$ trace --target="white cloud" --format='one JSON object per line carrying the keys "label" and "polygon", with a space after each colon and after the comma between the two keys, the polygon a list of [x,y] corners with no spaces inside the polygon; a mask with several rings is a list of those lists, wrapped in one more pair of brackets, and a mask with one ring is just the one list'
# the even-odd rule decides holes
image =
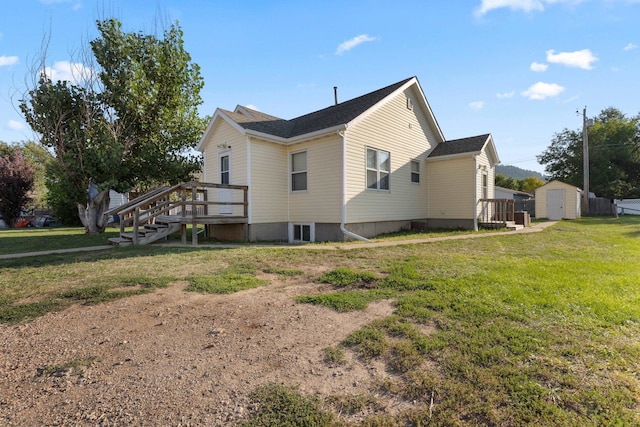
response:
{"label": "white cloud", "polygon": [[362,34],[355,37],[340,44],[337,49],[336,52],[337,55],[340,55],[347,51],[348,51],[359,45],[363,43],[377,40],[377,37],[372,37],[366,34]]}
{"label": "white cloud", "polygon": [[498,99],[507,99],[511,98],[515,95],[515,91],[511,91],[509,92],[499,93],[496,95]]}
{"label": "white cloud", "polygon": [[522,92],[522,96],[526,97],[532,100],[543,100],[549,97],[553,97],[558,95],[566,89],[558,84],[553,83],[537,82],[526,90]]}
{"label": "white cloud", "polygon": [[503,8],[508,8],[514,10],[521,10],[526,12],[530,12],[534,10],[542,11],[544,7],[542,2],[538,0],[482,0],[480,5],[475,12],[477,16],[482,16],[492,10]]}
{"label": "white cloud", "polygon": [[7,66],[9,66],[17,64],[19,59],[17,56],[6,56],[2,55],[4,56],[0,56],[0,67]]}
{"label": "white cloud", "polygon": [[41,3],[47,5],[57,4],[64,3],[73,3],[72,8],[74,10],[78,10],[82,8],[83,7],[82,0],[40,0]]}
{"label": "white cloud", "polygon": [[24,124],[21,122],[14,120],[10,120],[7,122],[7,126],[10,130],[17,131],[21,130],[24,128]]}
{"label": "white cloud", "polygon": [[53,67],[46,67],[44,71],[47,76],[53,81],[63,81],[65,80],[74,83],[82,82],[88,78],[92,74],[93,70],[80,63],[71,63],[68,61],[58,61],[53,64]]}
{"label": "white cloud", "polygon": [[469,103],[469,107],[473,110],[481,110],[484,106],[484,101],[474,101]]}
{"label": "white cloud", "polygon": [[481,0],[481,4],[475,11],[476,16],[482,16],[495,9],[508,8],[512,10],[521,11],[528,13],[534,11],[544,11],[545,5],[549,5],[559,3],[573,4],[573,5],[581,3],[586,0]]}
{"label": "white cloud", "polygon": [[556,54],[554,50],[549,50],[546,52],[547,56],[546,58],[548,62],[560,64],[572,67],[575,67],[587,70],[591,70],[593,68],[592,63],[598,60],[589,49],[584,49],[579,51],[569,52],[560,52]]}
{"label": "white cloud", "polygon": [[540,63],[534,62],[530,65],[530,69],[535,72],[545,72],[548,68],[548,66],[549,65]]}
{"label": "white cloud", "polygon": [[630,43],[623,48],[625,49],[623,50],[628,51],[638,48],[638,45],[637,45],[633,43]]}

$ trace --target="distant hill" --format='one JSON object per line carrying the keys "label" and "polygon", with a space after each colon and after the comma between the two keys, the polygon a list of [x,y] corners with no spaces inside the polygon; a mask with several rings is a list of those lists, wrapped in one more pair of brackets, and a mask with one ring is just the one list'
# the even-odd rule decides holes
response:
{"label": "distant hill", "polygon": [[506,178],[511,177],[515,179],[523,179],[529,177],[536,177],[545,180],[542,174],[536,171],[528,170],[520,168],[510,165],[497,165],[495,168],[495,173],[498,174],[498,173],[503,174]]}

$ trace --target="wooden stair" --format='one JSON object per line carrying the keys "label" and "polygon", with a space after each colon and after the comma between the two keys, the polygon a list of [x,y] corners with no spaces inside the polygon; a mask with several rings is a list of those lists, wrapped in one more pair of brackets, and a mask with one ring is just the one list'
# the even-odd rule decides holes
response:
{"label": "wooden stair", "polygon": [[[143,228],[138,231],[138,244],[148,244],[162,239],[166,239],[170,234],[180,231],[181,227],[179,220],[176,220],[169,216],[158,216],[155,223],[146,223]],[[133,244],[134,240],[134,233],[130,232],[124,232],[118,237],[109,238],[109,242],[111,245],[122,246],[128,246]]]}
{"label": "wooden stair", "polygon": [[[208,183],[193,181],[188,183],[178,184],[170,187],[162,186],[157,188],[105,213],[105,215],[118,215],[120,226],[120,236],[109,239],[110,244],[121,246],[147,244],[163,239],[173,233],[180,232],[182,243],[186,244],[188,226],[192,231],[192,244],[197,246],[198,234],[198,225],[243,224],[245,236],[248,222],[248,186]],[[231,194],[231,200],[219,201],[220,189]],[[220,214],[219,206],[228,206],[231,212]]]}

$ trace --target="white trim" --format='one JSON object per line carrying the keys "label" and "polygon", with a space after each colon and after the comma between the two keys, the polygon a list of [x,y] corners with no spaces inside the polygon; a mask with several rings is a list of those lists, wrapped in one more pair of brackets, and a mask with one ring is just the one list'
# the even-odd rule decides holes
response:
{"label": "white trim", "polygon": [[248,188],[247,193],[248,204],[247,211],[248,218],[247,219],[248,224],[252,224],[252,175],[251,152],[251,141],[249,135],[246,138],[246,151],[247,173],[247,184]]}
{"label": "white trim", "polygon": [[[315,242],[315,223],[311,222],[312,223],[302,222],[290,222],[288,225],[288,237],[289,243],[298,243]],[[310,240],[306,241],[307,240],[294,240],[294,226],[306,227],[304,226],[310,226]],[[301,231],[301,235],[303,235],[302,230]]]}
{"label": "white trim", "polygon": [[478,191],[477,192],[478,180],[478,164],[477,157],[475,156],[473,157],[474,163],[473,167],[474,169],[474,179],[473,202],[473,215],[474,231],[478,231],[478,199],[477,195]]}

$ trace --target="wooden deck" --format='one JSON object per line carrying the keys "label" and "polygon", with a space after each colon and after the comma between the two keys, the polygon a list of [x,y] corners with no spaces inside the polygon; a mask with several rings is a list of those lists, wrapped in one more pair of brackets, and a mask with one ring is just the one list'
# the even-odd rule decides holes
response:
{"label": "wooden deck", "polygon": [[[127,244],[146,244],[162,239],[175,232],[181,232],[182,242],[186,244],[187,226],[192,225],[192,244],[196,245],[198,240],[197,226],[217,224],[248,224],[248,187],[198,182],[190,182],[169,187],[160,187],[132,200],[126,204],[105,213],[109,215],[118,215],[120,219],[120,237],[111,239],[111,243],[120,245]],[[223,192],[225,200],[221,201]],[[132,227],[132,231],[126,230]]]}

